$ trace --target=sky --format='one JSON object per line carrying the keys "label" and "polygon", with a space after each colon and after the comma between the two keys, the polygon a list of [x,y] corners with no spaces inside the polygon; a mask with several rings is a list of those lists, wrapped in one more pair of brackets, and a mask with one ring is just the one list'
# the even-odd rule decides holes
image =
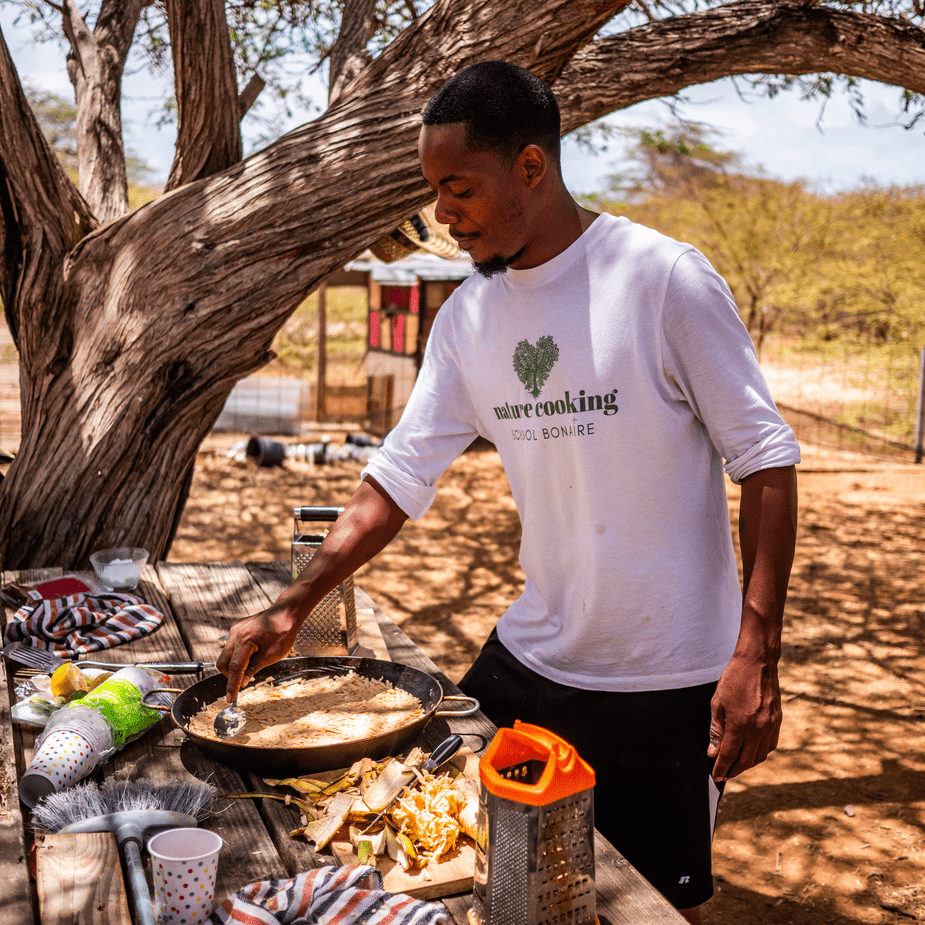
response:
{"label": "sky", "polygon": [[[744,166],[762,170],[770,176],[787,181],[802,179],[824,192],[855,188],[869,179],[883,185],[925,185],[925,122],[908,131],[901,127],[899,89],[865,81],[861,87],[866,103],[867,124],[860,125],[843,96],[828,101],[820,123],[821,102],[800,100],[796,93],[783,93],[771,100],[752,94],[747,102],[728,79],[684,91],[689,101],[682,110],[683,117],[713,126],[719,133],[714,146],[742,155]],[[143,73],[129,76],[125,82],[122,113],[128,145],[152,167],[151,183],[162,183],[168,177],[176,132],[173,126],[157,127],[154,112],[163,89]],[[13,11],[0,5],[0,25],[22,80],[71,100],[74,96],[62,59],[51,45],[30,44],[28,30],[13,25]],[[619,169],[623,143],[614,140],[607,150],[592,155],[567,137],[563,145],[563,174],[572,194],[592,193],[604,189],[607,176]],[[668,121],[667,105],[657,100],[638,104],[610,117],[610,123],[625,127],[659,127]],[[298,113],[284,126],[288,130],[312,118],[310,113]]]}

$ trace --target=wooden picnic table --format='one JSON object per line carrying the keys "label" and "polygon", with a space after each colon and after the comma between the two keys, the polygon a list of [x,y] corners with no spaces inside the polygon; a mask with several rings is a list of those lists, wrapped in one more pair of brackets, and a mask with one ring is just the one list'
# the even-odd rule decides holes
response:
{"label": "wooden picnic table", "polygon": [[[163,563],[147,566],[137,593],[164,614],[164,622],[155,632],[134,642],[93,654],[102,661],[187,660],[213,662],[221,649],[221,639],[233,621],[266,607],[289,582],[289,563]],[[77,920],[63,889],[39,897],[40,888],[30,873],[30,860],[37,852],[28,808],[19,801],[17,783],[31,760],[36,728],[12,723],[10,709],[15,700],[15,685],[29,672],[5,659],[0,679],[0,856],[3,860],[0,897],[4,925],[63,925]],[[248,884],[272,878],[290,878],[303,871],[334,863],[332,855],[315,852],[304,838],[291,837],[290,831],[298,825],[298,809],[275,800],[218,800],[222,811],[202,823],[223,837],[216,891],[216,903]],[[97,780],[114,775],[162,782],[193,777],[212,782],[221,794],[269,790],[259,775],[211,760],[178,730],[169,715],[94,772]],[[599,833],[595,833],[595,875],[598,915],[603,925],[676,925],[684,919]],[[427,672],[439,680],[446,694],[460,694],[457,688],[360,587],[355,592],[364,648],[386,647],[380,656]],[[80,925],[131,925],[125,909],[106,901],[107,891],[122,889],[113,858],[96,856],[108,848],[85,835],[87,856],[70,876],[95,885],[94,909],[81,912]],[[466,717],[434,717],[415,742],[427,752],[451,732],[462,734],[466,746],[479,755],[497,731],[482,713]],[[465,925],[472,902],[471,892],[441,898],[457,925]],[[4,579],[30,583],[61,575],[60,570],[47,569],[4,574]],[[198,675],[173,675],[174,686],[186,687],[198,681]]]}

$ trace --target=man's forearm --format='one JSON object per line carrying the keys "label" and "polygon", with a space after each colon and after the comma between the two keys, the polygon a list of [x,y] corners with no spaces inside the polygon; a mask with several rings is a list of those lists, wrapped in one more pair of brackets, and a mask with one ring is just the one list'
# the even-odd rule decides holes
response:
{"label": "man's forearm", "polygon": [[407,517],[380,486],[371,479],[363,482],[334,524],[328,536],[294,583],[268,608],[234,624],[215,666],[229,678],[226,695],[229,702],[234,700],[240,688],[255,672],[284,658],[291,649],[302,623],[324,596],[385,547],[397,533]]}
{"label": "man's forearm", "polygon": [[301,623],[325,595],[386,547],[397,534],[408,517],[373,479],[366,479],[360,486],[332,527],[324,541],[290,587],[281,596],[277,603]]}
{"label": "man's forearm", "polygon": [[735,654],[776,662],[779,656],[783,615],[795,547],[797,523],[797,484],[795,467],[764,469],[742,480],[739,520],[739,533],[743,572],[743,598],[742,625]]}

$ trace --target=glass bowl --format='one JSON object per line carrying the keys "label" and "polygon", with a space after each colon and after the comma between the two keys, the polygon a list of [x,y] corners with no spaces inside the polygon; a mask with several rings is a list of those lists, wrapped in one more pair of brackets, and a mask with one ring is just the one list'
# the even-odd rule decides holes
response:
{"label": "glass bowl", "polygon": [[111,591],[121,592],[135,590],[140,582],[141,574],[149,556],[148,551],[140,548],[121,547],[94,552],[89,558],[98,578]]}

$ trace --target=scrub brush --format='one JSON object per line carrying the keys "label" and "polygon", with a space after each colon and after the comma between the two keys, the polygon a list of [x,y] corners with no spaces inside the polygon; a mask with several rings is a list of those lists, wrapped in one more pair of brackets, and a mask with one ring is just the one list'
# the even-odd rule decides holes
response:
{"label": "scrub brush", "polygon": [[142,780],[135,781],[111,778],[100,787],[90,781],[47,796],[34,807],[32,820],[35,828],[54,833],[89,833],[110,832],[114,834],[128,874],[130,898],[135,909],[137,925],[156,925],[150,893],[141,854],[147,838],[156,829],[195,827],[210,814],[217,793],[212,785],[196,780],[174,782],[158,785]]}

